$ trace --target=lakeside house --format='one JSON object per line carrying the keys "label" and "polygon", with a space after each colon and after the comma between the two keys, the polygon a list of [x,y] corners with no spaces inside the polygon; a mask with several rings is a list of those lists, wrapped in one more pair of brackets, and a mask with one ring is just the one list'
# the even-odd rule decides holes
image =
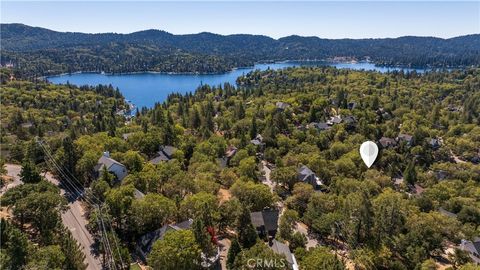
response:
{"label": "lakeside house", "polygon": [[140,237],[140,238],[137,242],[136,247],[136,251],[140,258],[144,261],[146,261],[148,255],[151,251],[154,243],[158,240],[162,240],[168,231],[176,231],[190,229],[193,223],[193,219],[189,219],[182,222],[173,224],[167,224],[156,230],[148,233]]}
{"label": "lakeside house", "polygon": [[288,269],[298,270],[299,266],[294,255],[291,251],[289,247],[285,244],[275,239],[273,239],[269,245],[272,250],[277,254],[285,256],[286,259],[290,267]]}
{"label": "lakeside house", "polygon": [[314,189],[320,189],[320,188],[323,184],[321,180],[316,175],[312,170],[305,165],[302,165],[297,171],[297,176],[299,181],[306,183],[308,183],[314,187]]}
{"label": "lakeside house", "polygon": [[274,238],[276,234],[278,228],[279,210],[275,209],[263,209],[265,210],[255,212],[251,212],[250,215],[252,223],[256,229],[259,236],[262,238],[268,237],[269,238]]}
{"label": "lakeside house", "polygon": [[107,151],[103,153],[103,154],[99,159],[96,166],[95,165],[94,169],[98,177],[103,169],[106,168],[108,172],[113,173],[116,177],[116,181],[120,182],[125,178],[127,174],[127,170],[125,166],[119,162],[111,158],[110,157],[110,153]]}
{"label": "lakeside house", "polygon": [[175,153],[177,149],[175,147],[166,145],[168,146],[160,146],[159,150],[154,158],[149,161],[151,164],[158,165],[160,162],[169,161],[173,158],[173,154]]}
{"label": "lakeside house", "polygon": [[467,252],[469,256],[475,264],[480,265],[480,237],[476,237],[473,241],[469,241],[464,239],[462,240],[460,245],[459,248]]}

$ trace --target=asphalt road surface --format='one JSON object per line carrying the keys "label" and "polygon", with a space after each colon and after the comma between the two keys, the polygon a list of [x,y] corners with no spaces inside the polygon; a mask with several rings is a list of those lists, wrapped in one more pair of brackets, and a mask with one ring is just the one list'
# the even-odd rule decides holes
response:
{"label": "asphalt road surface", "polygon": [[[101,270],[102,268],[100,259],[93,254],[91,247],[94,242],[92,236],[86,228],[87,220],[84,215],[84,211],[80,201],[69,199],[68,210],[61,214],[63,223],[71,232],[74,238],[80,245],[82,250],[86,257],[84,262],[88,264],[87,270]],[[10,164],[6,164],[7,174],[8,176],[12,177],[13,181],[0,191],[2,195],[7,190],[22,183],[19,176],[21,168],[21,165]],[[46,173],[44,176],[48,181],[56,185],[59,185],[59,181],[50,173]],[[60,186],[62,195],[66,194],[65,190]]]}

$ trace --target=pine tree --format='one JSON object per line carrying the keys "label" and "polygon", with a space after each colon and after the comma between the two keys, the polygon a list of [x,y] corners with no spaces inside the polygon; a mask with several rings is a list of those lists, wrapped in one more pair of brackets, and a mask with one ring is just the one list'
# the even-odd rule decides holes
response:
{"label": "pine tree", "polygon": [[22,168],[20,173],[20,177],[23,183],[37,183],[41,181],[41,177],[37,170],[35,166],[30,160],[26,159],[25,159],[22,165]]}
{"label": "pine tree", "polygon": [[238,235],[238,240],[242,247],[247,249],[251,247],[256,244],[257,238],[258,238],[257,233],[251,221],[250,212],[248,208],[247,207],[243,207],[242,212],[238,219],[237,225]]}
{"label": "pine tree", "polygon": [[250,138],[253,139],[256,137],[258,131],[257,128],[256,119],[256,115],[254,115],[252,119],[252,121],[250,131]]}
{"label": "pine tree", "polygon": [[81,250],[80,246],[72,236],[68,230],[65,230],[63,235],[61,238],[61,244],[62,250],[65,255],[66,260],[65,263],[65,269],[86,270],[87,266],[84,262],[85,256]]}
{"label": "pine tree", "polygon": [[241,252],[241,248],[237,238],[236,237],[232,240],[231,245],[231,246],[228,252],[226,265],[227,263],[227,269],[232,269],[233,266],[235,261],[236,256]]}
{"label": "pine tree", "polygon": [[417,179],[417,178],[414,161],[411,161],[407,166],[403,174],[404,180],[406,182],[411,185],[414,185]]}

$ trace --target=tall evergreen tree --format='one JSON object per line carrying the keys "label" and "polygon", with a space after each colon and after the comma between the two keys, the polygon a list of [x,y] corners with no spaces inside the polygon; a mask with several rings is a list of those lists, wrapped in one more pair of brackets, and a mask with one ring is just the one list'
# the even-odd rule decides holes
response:
{"label": "tall evergreen tree", "polygon": [[37,170],[36,166],[29,160],[25,159],[22,165],[22,168],[20,173],[20,177],[23,183],[36,183],[40,182],[42,178]]}
{"label": "tall evergreen tree", "polygon": [[239,242],[243,248],[247,249],[251,247],[256,244],[257,238],[258,238],[257,233],[251,221],[250,212],[248,208],[247,207],[243,207],[242,212],[238,219],[237,223],[238,239]]}
{"label": "tall evergreen tree", "polygon": [[235,261],[236,256],[241,252],[241,248],[237,238],[236,237],[231,241],[231,245],[229,250],[228,251],[227,260],[226,265],[227,263],[227,269],[232,269],[233,266]]}
{"label": "tall evergreen tree", "polygon": [[257,129],[256,116],[255,114],[252,118],[252,121],[250,129],[250,138],[253,139],[256,137],[258,131]]}
{"label": "tall evergreen tree", "polygon": [[417,179],[417,178],[414,161],[412,161],[414,160],[410,161],[403,173],[404,181],[411,185],[414,185]]}

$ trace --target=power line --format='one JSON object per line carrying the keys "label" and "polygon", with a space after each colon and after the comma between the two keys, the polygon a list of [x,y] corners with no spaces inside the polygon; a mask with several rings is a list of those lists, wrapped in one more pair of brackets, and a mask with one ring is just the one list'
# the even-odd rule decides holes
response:
{"label": "power line", "polygon": [[[41,146],[42,150],[47,156],[50,160],[54,166],[57,172],[59,172],[66,182],[74,191],[66,186],[72,193],[77,193],[78,196],[82,196],[86,201],[89,204],[98,210],[99,215],[96,216],[97,221],[101,224],[102,231],[101,232],[101,240],[104,247],[105,251],[109,253],[110,257],[113,261],[114,269],[116,269],[115,261],[108,238],[106,234],[104,239],[103,233],[107,234],[104,222],[100,208],[98,204],[90,198],[83,196],[84,193],[81,190],[72,180],[67,174],[66,171],[72,176],[79,186],[83,187],[80,183],[71,172],[67,169],[63,170],[62,168],[56,161],[52,154],[41,141],[37,139],[38,144]],[[123,267],[124,263],[119,249],[119,244],[114,236],[115,244],[116,248]],[[113,233],[113,230],[110,220],[109,226]],[[93,198],[100,201],[94,194],[92,194]]]}
{"label": "power line", "polygon": [[[80,182],[75,176],[74,174],[67,169],[66,167],[64,171],[58,163],[55,160],[51,153],[51,151],[47,150],[47,146],[49,148],[48,144],[45,146],[42,142],[38,140],[38,141],[47,154],[54,163],[56,163],[58,169],[56,170],[61,170],[62,174],[62,175],[66,175],[65,170],[69,175],[70,173],[71,178],[76,181],[79,186],[83,187]],[[125,265],[123,261],[119,247],[119,244],[115,236],[114,238],[116,250],[119,256],[122,266]],[[96,200],[96,202],[90,202],[90,204],[95,205],[103,204],[101,200],[92,193],[91,194],[92,198]],[[113,232],[113,228],[112,223],[110,218],[107,214],[106,217],[111,231]],[[86,200],[94,201],[88,196],[83,196],[84,192],[83,194],[80,189],[79,194]],[[70,179],[67,175],[63,177],[67,177],[69,179]],[[99,217],[102,218],[103,214]],[[78,187],[77,190],[79,189]]]}

